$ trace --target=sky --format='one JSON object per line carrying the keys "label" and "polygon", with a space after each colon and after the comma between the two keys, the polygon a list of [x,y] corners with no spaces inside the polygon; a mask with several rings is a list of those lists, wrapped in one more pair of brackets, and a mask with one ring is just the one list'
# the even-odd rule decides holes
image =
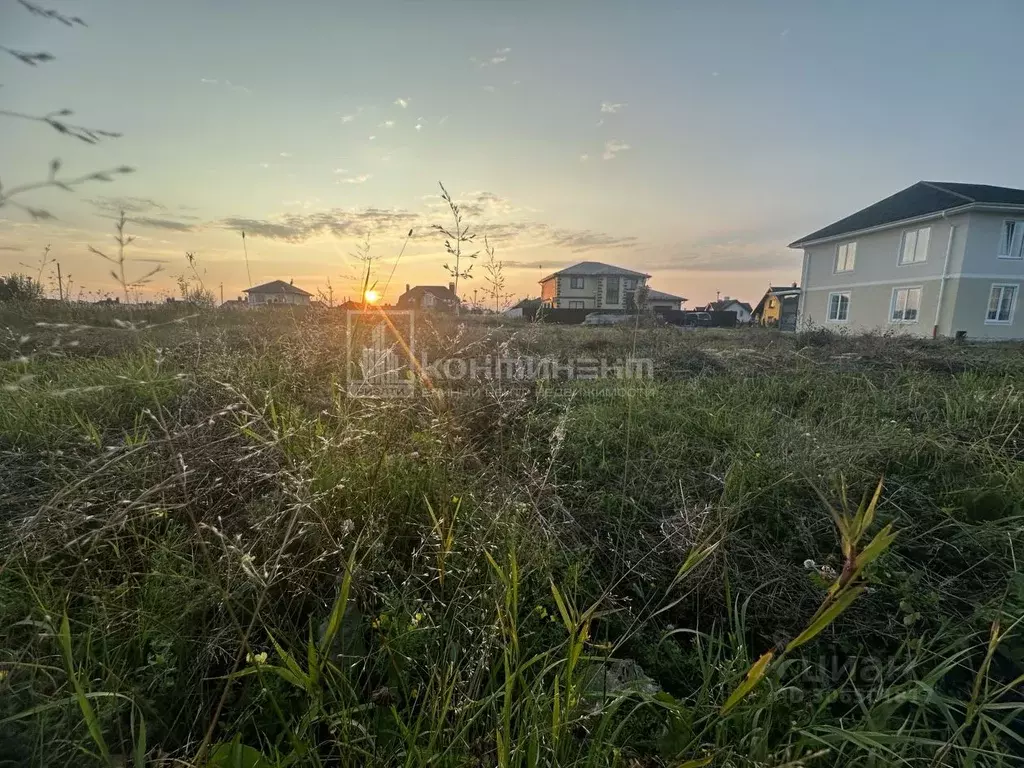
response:
{"label": "sky", "polygon": [[1020,46],[1024,4],[1018,0],[927,0],[625,1],[456,0],[141,2],[137,0],[30,0],[85,21],[71,26],[31,13],[17,0],[0,0],[0,47],[24,53],[47,52],[55,58],[32,66],[0,49],[0,109],[33,117],[70,109],[69,123],[121,133],[89,145],[39,122],[0,113],[0,178],[6,190],[47,180],[51,160],[60,159],[59,180],[127,166],[135,171],[62,189],[47,185],[13,194],[0,210],[0,271],[35,274],[44,245],[72,278],[72,294],[93,297],[119,290],[106,262],[88,248],[111,252],[114,218],[124,208],[135,241],[127,248],[129,278],[162,267],[144,289],[150,296],[173,295],[190,253],[203,284],[230,299],[251,285],[279,278],[338,300],[358,294],[358,250],[368,239],[377,288],[392,302],[407,284],[446,284],[444,239],[432,225],[451,225],[438,182],[459,202],[480,256],[459,291],[466,300],[484,293],[484,236],[505,268],[506,291],[516,297],[538,296],[540,278],[579,261],[600,261],[650,273],[652,287],[688,297],[689,307],[725,294],[755,303],[767,286],[799,280],[801,255],[786,244],[921,179],[1024,186]]}

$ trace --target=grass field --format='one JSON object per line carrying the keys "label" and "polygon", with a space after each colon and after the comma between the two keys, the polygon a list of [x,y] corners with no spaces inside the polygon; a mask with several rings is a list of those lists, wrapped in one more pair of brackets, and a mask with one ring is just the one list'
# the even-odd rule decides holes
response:
{"label": "grass field", "polygon": [[398,401],[347,395],[344,322],[334,313],[293,310],[228,314],[0,304],[0,765],[271,766],[647,766],[1014,766],[1024,750],[1024,581],[1018,563],[1024,552],[1024,347],[771,332],[423,322],[423,348],[441,354],[653,359],[654,380],[622,383],[604,397],[585,384],[553,391],[485,386]]}

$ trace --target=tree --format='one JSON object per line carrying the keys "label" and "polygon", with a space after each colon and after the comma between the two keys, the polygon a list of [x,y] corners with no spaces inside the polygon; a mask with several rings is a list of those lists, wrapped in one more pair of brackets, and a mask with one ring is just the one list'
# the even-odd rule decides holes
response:
{"label": "tree", "polygon": [[[444,267],[454,284],[454,292],[457,298],[460,279],[472,279],[472,264],[463,269],[463,259],[470,260],[476,259],[478,252],[463,253],[463,246],[472,242],[476,235],[470,233],[468,226],[463,224],[460,208],[453,200],[441,182],[438,182],[442,192],[441,197],[447,204],[452,215],[454,227],[449,229],[441,225],[433,225],[433,228],[445,236],[445,248],[453,262],[445,262]],[[459,306],[457,302],[456,311],[458,312]]]}
{"label": "tree", "polygon": [[43,292],[41,284],[29,276],[20,274],[11,274],[0,278],[0,301],[33,301],[42,298]]}

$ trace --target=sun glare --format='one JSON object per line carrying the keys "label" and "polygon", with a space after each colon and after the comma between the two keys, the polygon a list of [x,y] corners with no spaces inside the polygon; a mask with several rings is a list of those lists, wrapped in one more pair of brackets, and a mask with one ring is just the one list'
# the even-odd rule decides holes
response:
{"label": "sun glare", "polygon": [[367,303],[375,303],[379,300],[380,296],[378,292],[372,289],[365,292],[364,297]]}

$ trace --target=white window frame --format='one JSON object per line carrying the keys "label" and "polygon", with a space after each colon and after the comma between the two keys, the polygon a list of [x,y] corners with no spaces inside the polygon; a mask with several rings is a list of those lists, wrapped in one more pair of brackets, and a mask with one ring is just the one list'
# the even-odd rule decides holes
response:
{"label": "white window frame", "polygon": [[[1000,231],[997,257],[1001,259],[1019,260],[1024,259],[1024,219],[1005,219],[1002,223]],[[1004,243],[1005,239],[1004,235],[1007,225],[1014,225],[1011,235],[1009,248],[1004,251]]]}
{"label": "white window frame", "polygon": [[[898,255],[898,266],[908,266],[927,262],[928,248],[930,245],[930,226],[904,230],[901,237]],[[909,235],[913,235],[915,239],[914,252],[914,258],[911,260],[903,260],[907,240]],[[922,232],[927,232],[927,240],[922,257],[917,259],[920,243],[920,237]]]}
{"label": "white window frame", "polygon": [[[890,307],[889,322],[893,324],[913,324],[919,322],[922,308],[923,289],[922,286],[900,286],[892,288],[892,292]],[[910,291],[917,291],[918,295],[916,315],[914,319],[906,319],[906,305],[904,308],[904,317],[898,318],[894,317],[896,311],[897,301],[899,293],[904,291],[908,291],[908,300]]]}
{"label": "white window frame", "polygon": [[568,300],[568,309],[585,309],[585,301],[581,300]]}
{"label": "white window frame", "polygon": [[834,274],[848,273],[855,271],[855,266],[857,245],[857,241],[852,241],[836,245],[836,249],[834,265]]}
{"label": "white window frame", "polygon": [[[841,324],[849,322],[850,311],[852,303],[850,291],[837,291],[828,294],[826,310],[826,320],[830,323]],[[845,297],[847,302],[847,310],[846,317],[841,319],[831,317],[832,298],[835,296]]]}
{"label": "white window frame", "polygon": [[[569,288],[572,290],[580,290],[585,288],[585,277],[581,276],[570,276],[570,284]],[[577,280],[579,283],[577,286]]]}
{"label": "white window frame", "polygon": [[[1018,299],[1020,291],[1020,283],[993,283],[990,287],[990,291],[987,303],[985,309],[985,325],[991,325],[1008,326],[1013,324]],[[992,319],[988,319],[989,306],[990,308],[993,292],[997,289],[1013,289],[1013,295],[1010,307],[1008,319],[1004,320]]]}

